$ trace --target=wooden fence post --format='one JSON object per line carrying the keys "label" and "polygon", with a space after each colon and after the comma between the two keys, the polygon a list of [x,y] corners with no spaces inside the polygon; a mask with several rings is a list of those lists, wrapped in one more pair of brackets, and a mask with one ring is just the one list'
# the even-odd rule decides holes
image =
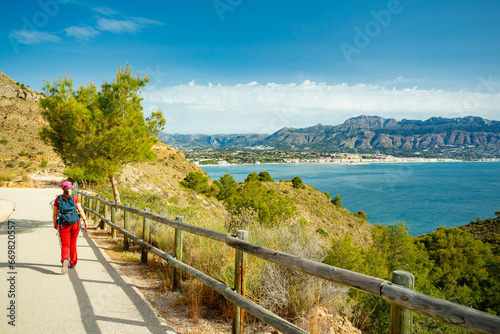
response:
{"label": "wooden fence post", "polygon": [[[182,262],[183,252],[183,230],[175,229],[174,251],[174,255],[177,260]],[[181,288],[182,272],[178,269],[174,267],[173,284],[172,290],[180,290]],[[176,221],[180,223],[184,223],[184,217],[180,216],[176,216]]]}
{"label": "wooden fence post", "polygon": [[[109,206],[105,204],[104,205],[104,216],[106,219],[110,219],[109,216]],[[108,228],[106,223],[104,221],[103,224],[103,230],[106,231],[107,231]],[[104,199],[105,203],[108,203],[108,198],[106,198]]]}
{"label": "wooden fence post", "polygon": [[[89,197],[88,202],[88,208],[91,209],[92,209],[93,201],[92,197]],[[90,219],[90,217],[86,217],[88,218],[89,221]]]}
{"label": "wooden fence post", "polygon": [[[245,268],[246,264],[246,254],[240,250],[235,250],[235,271],[234,288],[238,294],[244,297],[246,289],[245,287],[246,281],[246,272]],[[232,329],[232,334],[239,334],[243,333],[244,321],[245,310],[240,308],[237,304],[233,304]],[[244,230],[237,230],[237,238],[241,240],[246,241],[248,237],[248,231]]]}
{"label": "wooden fence post", "polygon": [[[82,191],[80,195],[78,197],[80,202],[83,207],[88,207],[88,201],[85,193]],[[88,214],[88,210],[84,209],[83,209],[86,214]]]}
{"label": "wooden fence post", "polygon": [[[403,308],[394,304],[391,304],[390,329],[390,334],[412,334],[413,317],[413,313],[411,310]],[[412,290],[414,289],[414,275],[406,271],[397,270],[392,272],[392,282],[399,285],[403,286]]]}
{"label": "wooden fence post", "polygon": [[[116,211],[115,207],[112,206],[111,209],[111,222],[116,225]],[[112,239],[116,239],[116,231],[112,226],[111,229]],[[111,201],[112,204],[115,204],[115,200]]]}
{"label": "wooden fence post", "polygon": [[[81,201],[83,206],[90,209],[90,199],[91,198],[87,197],[87,193],[82,192],[82,196],[80,201]],[[83,209],[84,212],[85,210],[85,216],[88,216],[89,214],[89,210]],[[81,224],[80,227],[81,229]]]}
{"label": "wooden fence post", "polygon": [[[129,232],[129,226],[130,214],[128,211],[124,211],[124,230],[128,232]],[[125,234],[124,237],[124,241],[123,239],[124,246],[124,250],[127,251],[129,250],[129,239]],[[127,202],[125,205],[126,207],[130,207],[130,206]]]}
{"label": "wooden fence post", "polygon": [[[95,210],[97,213],[101,213],[99,212],[100,208],[100,203],[99,199],[96,199],[95,208]],[[97,215],[95,215],[94,220],[94,226],[98,226],[99,218]]]}
{"label": "wooden fence post", "polygon": [[[143,233],[142,238],[144,242],[149,244],[150,242],[150,220],[145,217],[144,216],[143,223]],[[148,256],[148,250],[144,248],[142,248],[141,255],[141,263],[143,264],[147,264]],[[144,212],[149,213],[150,213],[150,208],[145,208]]]}

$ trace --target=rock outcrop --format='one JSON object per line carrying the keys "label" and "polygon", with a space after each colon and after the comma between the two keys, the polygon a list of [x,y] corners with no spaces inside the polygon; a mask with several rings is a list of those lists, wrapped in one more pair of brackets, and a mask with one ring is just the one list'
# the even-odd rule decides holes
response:
{"label": "rock outcrop", "polygon": [[0,98],[16,98],[25,100],[30,101],[37,102],[41,99],[42,95],[39,93],[13,80],[4,73],[0,72]]}

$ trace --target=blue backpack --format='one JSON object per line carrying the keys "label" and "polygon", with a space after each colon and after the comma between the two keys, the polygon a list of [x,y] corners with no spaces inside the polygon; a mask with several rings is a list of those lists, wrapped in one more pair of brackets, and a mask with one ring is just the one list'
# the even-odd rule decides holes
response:
{"label": "blue backpack", "polygon": [[59,215],[57,221],[58,224],[62,224],[71,225],[79,220],[79,215],[77,211],[76,203],[73,199],[74,195],[71,195],[68,201],[64,201],[60,194],[58,203]]}

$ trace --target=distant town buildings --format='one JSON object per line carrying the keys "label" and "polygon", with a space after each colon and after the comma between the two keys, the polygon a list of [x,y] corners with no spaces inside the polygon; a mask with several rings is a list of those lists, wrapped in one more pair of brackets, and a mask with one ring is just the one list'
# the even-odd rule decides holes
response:
{"label": "distant town buildings", "polygon": [[[370,155],[362,154],[341,153],[329,154],[312,154],[309,152],[300,152],[288,153],[282,152],[276,157],[271,158],[263,152],[253,159],[246,159],[238,158],[242,151],[225,154],[218,152],[216,156],[200,156],[204,154],[199,153],[199,156],[192,156],[188,159],[197,165],[215,165],[250,164],[273,163],[298,164],[328,164],[351,165],[359,165],[375,163],[403,163],[426,162],[450,162],[463,161],[458,159],[446,158],[434,158],[412,157],[395,157],[391,155],[386,155],[378,153]],[[498,161],[498,159],[481,159],[478,161]],[[203,153],[206,155],[206,151]]]}

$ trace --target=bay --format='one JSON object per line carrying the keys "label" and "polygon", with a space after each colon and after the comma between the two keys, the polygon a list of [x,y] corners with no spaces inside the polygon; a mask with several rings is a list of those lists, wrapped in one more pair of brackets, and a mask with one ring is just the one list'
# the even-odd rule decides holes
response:
{"label": "bay", "polygon": [[500,162],[425,162],[421,163],[382,163],[352,166],[328,164],[280,164],[200,166],[213,179],[218,179],[226,173],[232,175],[237,182],[243,182],[247,175],[252,172],[268,171],[277,183],[280,179],[289,180],[298,175],[302,178],[303,182],[323,192],[328,192],[332,198],[337,194],[341,195],[344,208],[354,212],[362,210],[366,213],[369,223],[386,225],[403,221],[410,229],[410,234],[414,236],[434,231],[441,226],[450,227],[464,225],[479,217],[484,219],[495,216],[495,212],[500,210]]}

